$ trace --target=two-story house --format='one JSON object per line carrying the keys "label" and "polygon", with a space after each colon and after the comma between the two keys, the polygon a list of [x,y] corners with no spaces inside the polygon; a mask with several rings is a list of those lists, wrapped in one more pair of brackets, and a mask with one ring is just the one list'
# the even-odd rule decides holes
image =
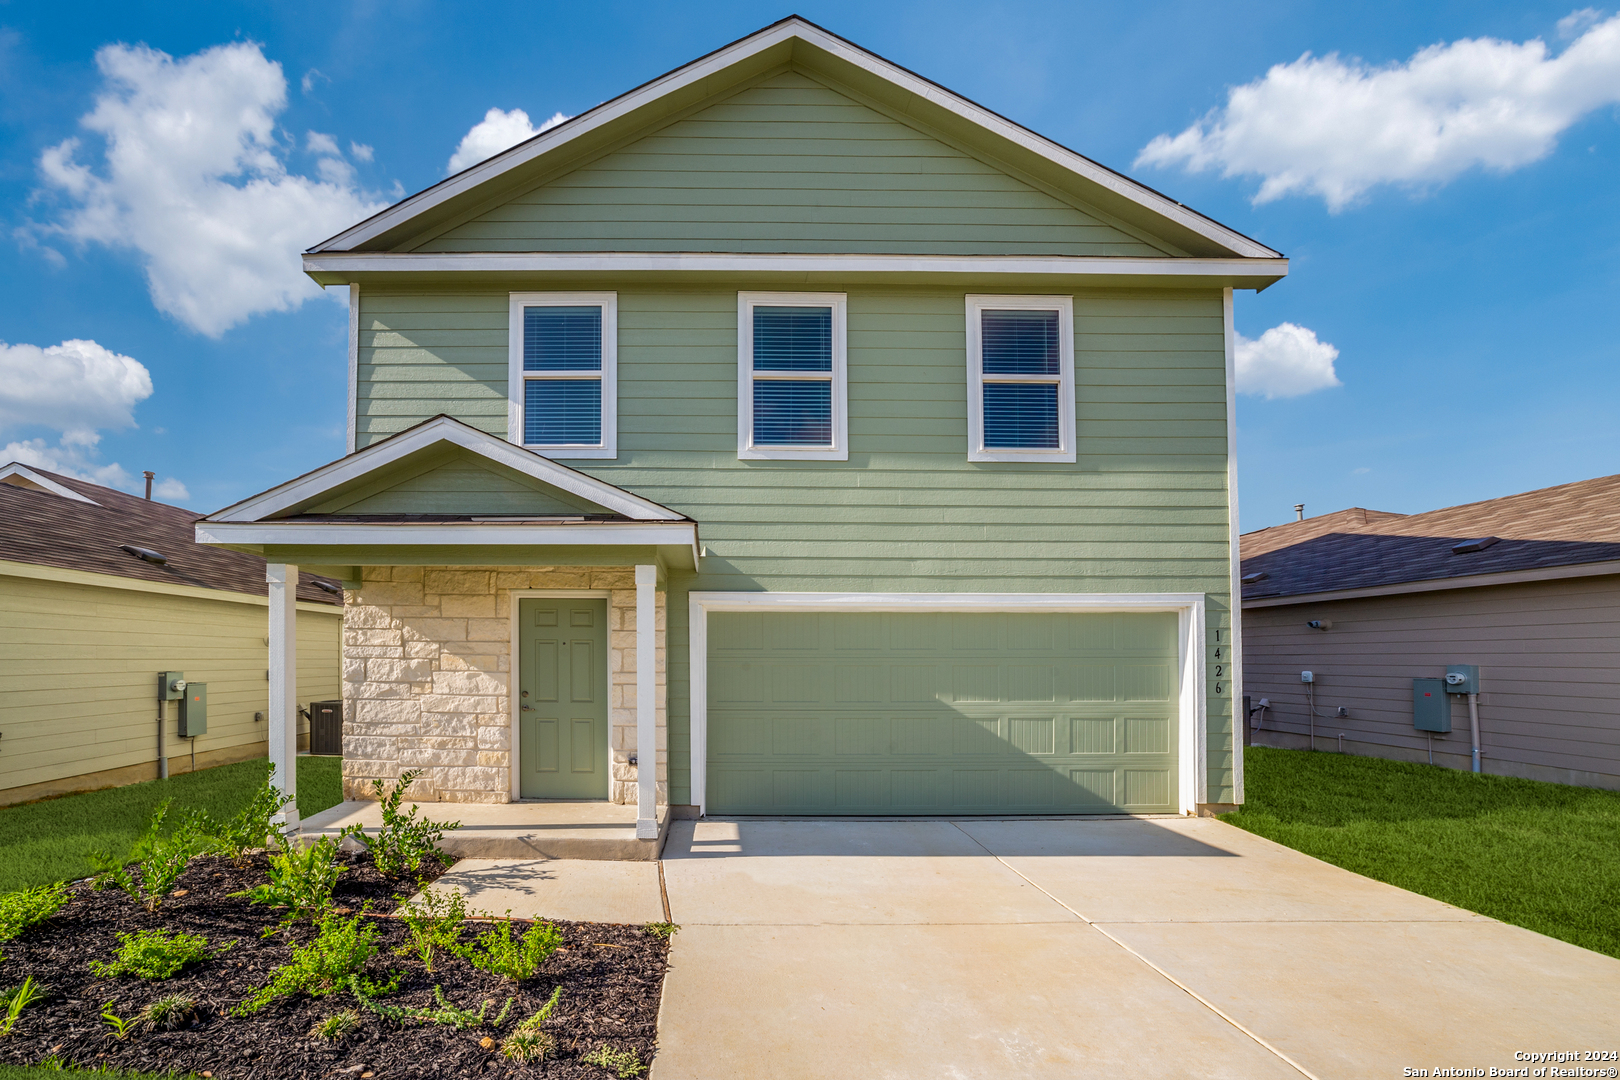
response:
{"label": "two-story house", "polygon": [[[1242,800],[1241,760],[1234,741],[1233,289],[1263,289],[1287,273],[1279,253],[799,18],[789,18],[618,97],[392,206],[306,253],[314,280],[350,290],[350,455],[199,522],[198,538],[263,555],[271,564],[272,638],[290,640],[292,583],[299,566],[345,581],[346,791],[363,798],[372,779],[424,768],[415,797],[440,800],[599,799],[638,803],[640,836],[655,834],[655,801],[683,813],[838,815],[1184,812]],[[293,652],[272,642],[278,730],[285,735]]]}

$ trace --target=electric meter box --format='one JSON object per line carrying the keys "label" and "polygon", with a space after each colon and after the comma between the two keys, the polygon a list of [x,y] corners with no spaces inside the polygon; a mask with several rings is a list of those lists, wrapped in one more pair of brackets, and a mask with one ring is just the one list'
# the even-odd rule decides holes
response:
{"label": "electric meter box", "polygon": [[1446,692],[1447,688],[1443,679],[1413,679],[1413,720],[1415,730],[1442,734],[1451,732],[1451,699]]}
{"label": "electric meter box", "polygon": [[1447,666],[1446,691],[1454,694],[1479,694],[1479,670],[1478,665],[1452,664]]}
{"label": "electric meter box", "polygon": [[182,701],[178,734],[184,739],[207,733],[207,683],[188,682]]}
{"label": "electric meter box", "polygon": [[[176,701],[183,700],[185,696],[183,685],[185,680],[184,672],[176,671],[165,671],[159,673],[159,687],[158,696],[160,701]],[[174,687],[176,683],[183,684],[179,690]]]}

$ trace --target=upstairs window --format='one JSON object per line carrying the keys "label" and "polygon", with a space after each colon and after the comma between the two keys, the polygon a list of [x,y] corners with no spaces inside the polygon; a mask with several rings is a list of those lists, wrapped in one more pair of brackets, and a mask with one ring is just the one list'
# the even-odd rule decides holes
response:
{"label": "upstairs window", "polygon": [[1075,462],[1075,446],[1072,297],[967,296],[967,323],[969,398],[969,460],[991,462]]}
{"label": "upstairs window", "polygon": [[739,293],[739,458],[774,459],[848,460],[845,358],[845,294]]}
{"label": "upstairs window", "polygon": [[557,458],[612,458],[616,456],[616,293],[512,293],[511,298],[509,440]]}

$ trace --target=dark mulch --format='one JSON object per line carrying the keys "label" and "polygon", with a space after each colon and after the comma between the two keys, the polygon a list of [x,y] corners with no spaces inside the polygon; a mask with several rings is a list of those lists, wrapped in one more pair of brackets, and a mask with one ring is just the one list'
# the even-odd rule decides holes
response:
{"label": "dark mulch", "polygon": [[[430,975],[414,955],[396,956],[391,950],[407,938],[398,920],[378,918],[380,948],[366,970],[375,978],[402,971],[400,990],[382,1000],[388,1004],[432,1006],[435,983],[453,1005],[469,1009],[492,999],[491,1020],[509,995],[516,999],[503,1029],[397,1024],[361,1010],[361,1027],[334,1045],[309,1036],[312,1025],[338,1011],[357,1006],[352,993],[279,999],[249,1017],[233,1017],[228,1010],[270,979],[270,971],[290,960],[290,946],[315,936],[308,924],[265,938],[260,935],[279,921],[278,912],[226,895],[265,880],[266,859],[261,854],[244,870],[216,857],[197,858],[188,868],[175,895],[154,916],[121,892],[75,885],[71,901],[48,923],[3,946],[0,985],[15,986],[31,975],[46,986],[48,999],[25,1010],[8,1038],[0,1040],[0,1062],[29,1065],[51,1056],[75,1063],[144,1071],[187,1070],[225,1080],[313,1080],[319,1078],[545,1077],[601,1080],[614,1074],[578,1059],[605,1044],[638,1050],[644,1063],[651,1060],[668,945],[638,926],[557,922],[565,943],[534,978],[519,985],[485,973],[456,957],[439,956]],[[87,965],[113,958],[118,933],[152,928],[200,933],[216,944],[234,942],[229,950],[168,980],[149,982],[132,977],[97,979]],[[118,1016],[129,1017],[160,996],[190,994],[202,1004],[203,1015],[191,1028],[173,1032],[142,1032],[119,1041],[100,1015],[109,1000]],[[539,1010],[559,983],[564,991],[546,1027],[559,1042],[556,1057],[530,1066],[510,1063],[499,1053],[499,1041],[518,1020]],[[409,887],[377,874],[364,853],[341,856],[348,865],[334,894],[341,908],[387,912]],[[463,940],[483,927],[471,923]]]}

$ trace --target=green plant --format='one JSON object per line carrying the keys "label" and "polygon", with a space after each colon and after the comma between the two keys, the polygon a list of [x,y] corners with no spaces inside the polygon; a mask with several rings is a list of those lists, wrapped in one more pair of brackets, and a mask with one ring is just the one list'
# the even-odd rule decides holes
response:
{"label": "green plant", "polygon": [[535,1013],[520,1022],[501,1044],[502,1053],[509,1059],[521,1063],[527,1063],[541,1060],[556,1047],[556,1038],[542,1028],[560,999],[562,988],[559,984],[545,1004]]}
{"label": "green plant", "polygon": [[282,842],[280,850],[270,855],[269,881],[233,895],[247,897],[250,903],[288,908],[283,926],[305,916],[314,921],[332,905],[332,893],[342,869],[337,863],[338,840],[324,835],[310,845]]}
{"label": "green plant", "polygon": [[141,1017],[138,1013],[128,1018],[121,1018],[113,1011],[114,1001],[107,1001],[104,1005],[100,1016],[112,1029],[117,1038],[121,1040],[134,1033],[141,1021]]}
{"label": "green plant", "polygon": [[[492,1000],[485,999],[477,1012],[457,1007],[447,1001],[440,986],[436,985],[433,990],[436,1007],[428,1008],[379,1004],[364,994],[357,994],[365,1008],[382,1017],[397,1023],[432,1023],[453,1026],[457,1031],[484,1025]],[[491,1024],[498,1029],[505,1021],[513,1004],[513,998],[509,996],[501,1010]]]}
{"label": "green plant", "polygon": [[667,942],[681,927],[671,922],[651,922],[644,925],[645,932]]}
{"label": "green plant", "polygon": [[154,810],[146,833],[137,841],[126,860],[116,860],[107,848],[93,849],[88,856],[97,872],[91,887],[101,889],[110,885],[120,888],[154,913],[172,891],[178,879],[192,858],[206,849],[211,842],[204,829],[201,817],[194,813],[184,818],[167,837],[160,834],[171,802],[166,800]]}
{"label": "green plant", "polygon": [[379,872],[391,877],[420,870],[424,859],[431,857],[447,867],[453,861],[437,848],[445,832],[460,828],[460,822],[438,823],[417,816],[420,807],[413,803],[408,813],[401,813],[399,807],[406,790],[422,770],[407,770],[392,787],[386,787],[381,780],[374,781],[374,790],[378,800],[383,825],[376,834],[359,836],[372,855],[375,867]]}
{"label": "green plant", "polygon": [[50,918],[65,904],[68,898],[67,886],[63,883],[57,883],[0,895],[0,941],[12,940],[28,929]]}
{"label": "green plant", "polygon": [[376,950],[376,928],[368,922],[363,926],[360,915],[345,919],[326,913],[318,918],[316,936],[305,945],[293,947],[291,961],[273,972],[269,983],[239,1003],[232,1011],[237,1016],[251,1015],[276,998],[302,993],[313,997],[326,996],[345,986],[356,986],[358,993],[376,993],[382,988],[366,982],[359,974]]}
{"label": "green plant", "polygon": [[311,1028],[310,1036],[324,1041],[337,1042],[359,1028],[361,1020],[359,1013],[353,1009],[344,1009],[320,1021]]}
{"label": "green plant", "polygon": [[420,899],[400,905],[397,914],[408,930],[409,940],[394,950],[397,955],[417,954],[429,973],[433,972],[435,951],[453,951],[459,947],[461,927],[468,915],[464,895],[455,889],[433,891],[423,884]]}
{"label": "green plant", "polygon": [[167,979],[189,964],[197,963],[214,955],[220,950],[211,949],[205,936],[180,932],[168,933],[159,929],[118,934],[120,945],[113,963],[92,962],[89,967],[97,977],[108,978],[128,974],[151,980]]}
{"label": "green plant", "polygon": [[474,945],[459,947],[456,952],[477,968],[516,981],[522,981],[532,977],[562,943],[562,934],[553,923],[536,921],[520,938],[514,940],[511,929],[511,919],[478,936]]}
{"label": "green plant", "polygon": [[581,1058],[582,1062],[596,1065],[614,1072],[622,1080],[628,1080],[646,1071],[646,1066],[641,1062],[638,1052],[632,1048],[620,1050],[604,1045],[596,1051]]}
{"label": "green plant", "polygon": [[246,864],[246,856],[249,851],[266,846],[274,831],[270,820],[294,799],[274,786],[274,764],[266,780],[256,789],[250,802],[235,816],[223,821],[216,820],[205,810],[198,812],[199,823],[213,839],[218,850],[239,867]]}
{"label": "green plant", "polygon": [[25,978],[24,983],[0,994],[0,1003],[4,1008],[4,1016],[0,1018],[0,1037],[8,1036],[19,1015],[27,1006],[45,997],[43,988],[30,977]]}
{"label": "green plant", "polygon": [[159,1031],[177,1030],[190,1024],[200,1016],[199,1004],[195,998],[184,994],[169,994],[159,998],[145,1007],[137,1017],[148,1030]]}

